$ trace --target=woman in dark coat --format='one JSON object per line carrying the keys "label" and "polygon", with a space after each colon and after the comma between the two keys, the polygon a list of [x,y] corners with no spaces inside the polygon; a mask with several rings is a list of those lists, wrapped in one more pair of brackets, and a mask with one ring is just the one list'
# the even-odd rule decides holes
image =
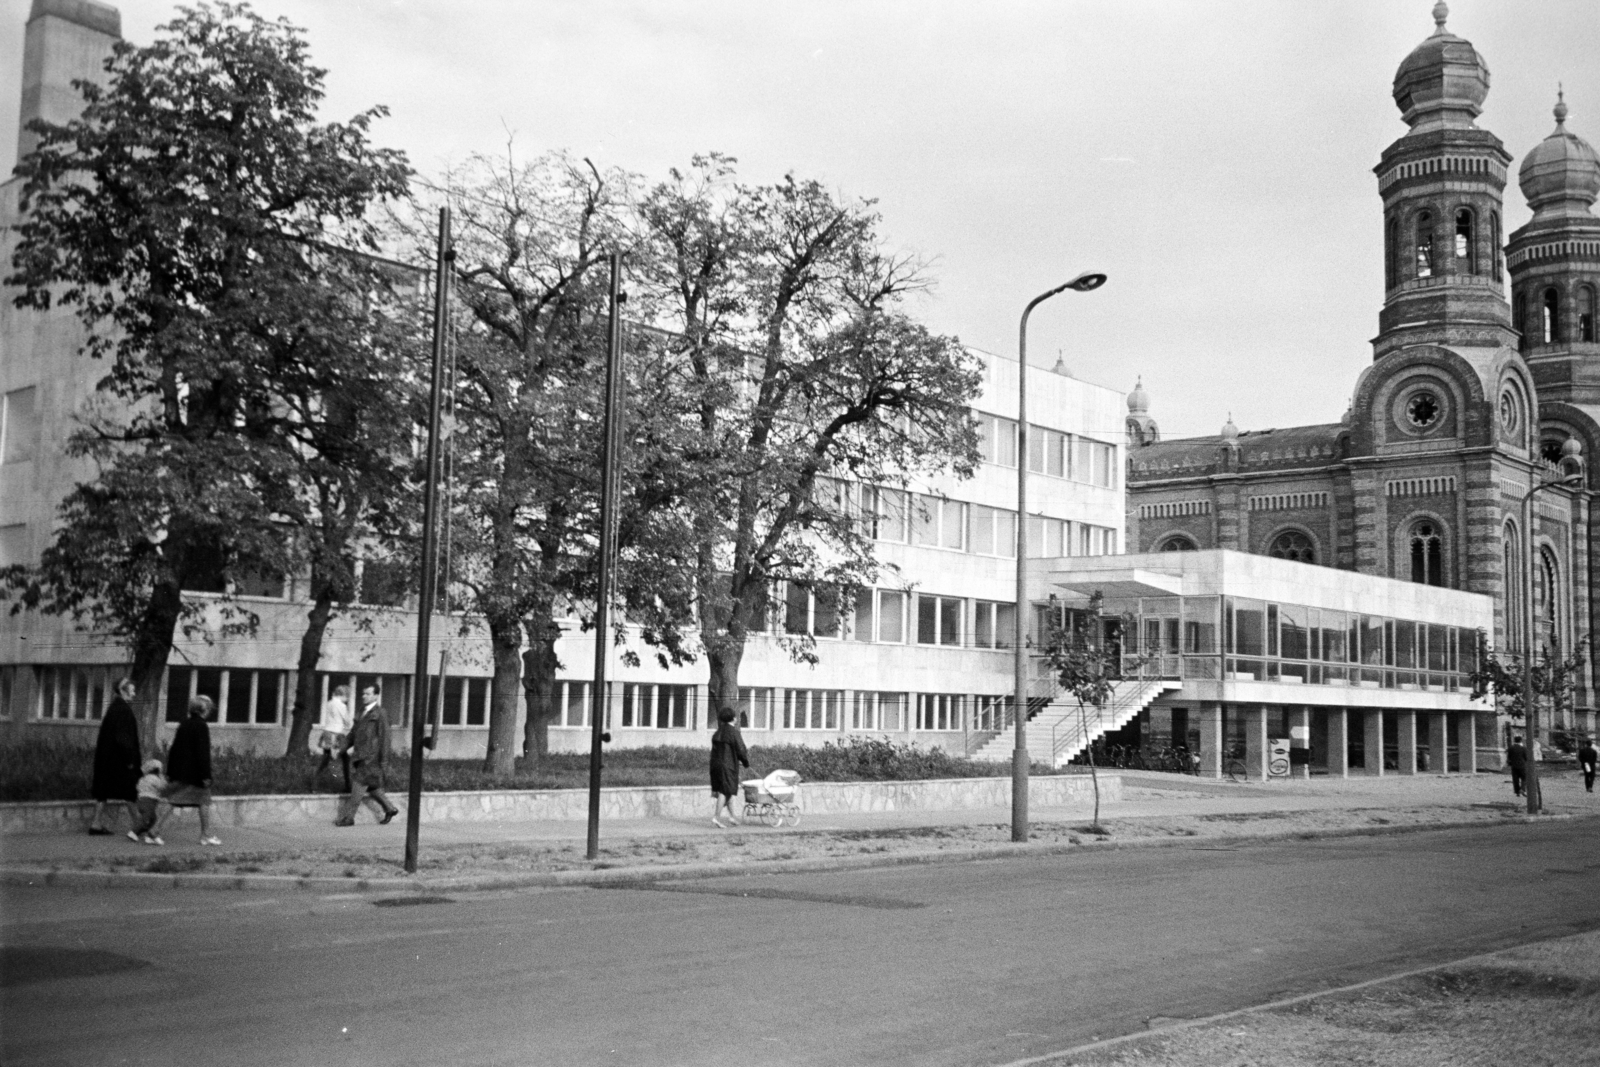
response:
{"label": "woman in dark coat", "polygon": [[[199,812],[202,845],[219,845],[221,841],[210,833],[212,767],[208,727],[206,721],[214,709],[214,703],[208,696],[198,695],[189,700],[187,717],[178,727],[168,751],[167,774],[169,785],[165,797],[172,808],[195,807]],[[160,830],[158,825],[151,833]]]}
{"label": "woman in dark coat", "polygon": [[137,692],[131,678],[123,677],[116,682],[115,695],[106,710],[99,729],[94,759],[91,793],[96,805],[88,831],[92,835],[110,835],[113,831],[106,825],[108,804],[121,803],[132,813],[137,796],[137,783],[140,773],[141,752],[138,723],[130,702]]}
{"label": "woman in dark coat", "polygon": [[[748,753],[740,731],[736,723],[736,713],[730,708],[725,708],[718,714],[719,725],[712,739],[710,766],[711,787],[715,802],[712,821],[715,826],[737,825],[738,821],[733,808],[733,799],[739,790],[740,766],[749,767]],[[724,823],[720,817],[726,808],[728,822]]]}

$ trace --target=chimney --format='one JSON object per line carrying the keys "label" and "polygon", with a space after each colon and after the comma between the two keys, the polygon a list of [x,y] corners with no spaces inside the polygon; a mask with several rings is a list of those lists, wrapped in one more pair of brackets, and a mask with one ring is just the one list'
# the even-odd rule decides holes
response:
{"label": "chimney", "polygon": [[75,80],[106,81],[103,65],[120,33],[120,14],[115,7],[92,0],[33,0],[26,28],[18,140],[18,159],[33,151],[39,138],[26,128],[34,118],[60,124],[70,121],[80,113],[83,98],[71,83]]}

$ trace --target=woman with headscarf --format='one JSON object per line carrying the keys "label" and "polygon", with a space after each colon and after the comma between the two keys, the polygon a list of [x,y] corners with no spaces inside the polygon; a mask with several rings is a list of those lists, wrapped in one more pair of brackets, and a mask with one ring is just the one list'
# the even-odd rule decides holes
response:
{"label": "woman with headscarf", "polygon": [[136,689],[131,678],[123,677],[116,682],[115,694],[101,721],[95,750],[91,794],[96,804],[88,831],[92,835],[109,835],[114,832],[106,825],[108,806],[113,803],[121,804],[132,814],[137,795],[141,753],[138,723],[131,705]]}
{"label": "woman with headscarf", "polygon": [[[719,724],[712,738],[710,769],[711,787],[715,803],[712,820],[713,824],[719,827],[739,824],[733,808],[733,797],[739,792],[740,766],[749,767],[748,753],[740,731],[736,723],[736,714],[732,708],[725,708],[718,714]],[[721,815],[726,809],[728,823],[722,822]]]}

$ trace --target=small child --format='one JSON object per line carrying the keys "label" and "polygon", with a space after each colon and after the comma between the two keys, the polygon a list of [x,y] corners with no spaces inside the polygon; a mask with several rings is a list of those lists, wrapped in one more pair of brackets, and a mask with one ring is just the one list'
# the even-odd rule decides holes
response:
{"label": "small child", "polygon": [[150,845],[164,845],[159,833],[158,806],[162,801],[167,782],[160,760],[152,758],[144,762],[141,769],[143,773],[136,785],[138,822],[134,829],[128,832],[128,838]]}

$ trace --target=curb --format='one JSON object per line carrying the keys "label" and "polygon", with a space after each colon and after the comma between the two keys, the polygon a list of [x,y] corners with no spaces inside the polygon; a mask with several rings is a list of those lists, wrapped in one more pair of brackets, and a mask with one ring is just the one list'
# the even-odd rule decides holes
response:
{"label": "curb", "polygon": [[608,887],[720,877],[826,872],[1027,858],[1077,852],[1190,846],[1199,842],[1227,845],[1352,837],[1377,837],[1444,830],[1483,828],[1578,820],[1573,814],[1522,815],[1495,820],[1468,820],[1421,824],[1350,827],[1268,834],[1153,838],[1126,841],[1086,840],[1080,843],[1002,845],[975,849],[728,863],[707,863],[534,872],[516,872],[425,878],[356,878],[254,874],[155,873],[44,868],[0,868],[0,885],[72,888],[193,889],[235,891],[298,890],[317,892],[398,893],[464,892],[522,888]]}

